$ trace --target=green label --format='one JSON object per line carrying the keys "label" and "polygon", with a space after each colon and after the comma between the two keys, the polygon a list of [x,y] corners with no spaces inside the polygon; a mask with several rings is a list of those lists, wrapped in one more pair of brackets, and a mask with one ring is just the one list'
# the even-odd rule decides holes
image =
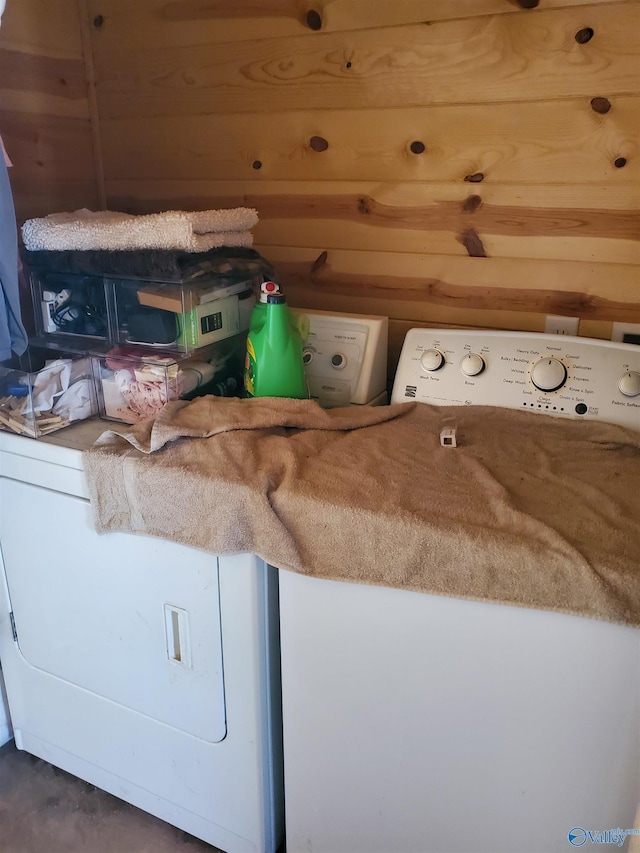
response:
{"label": "green label", "polygon": [[251,396],[255,396],[256,357],[255,350],[251,338],[247,336],[246,354],[244,376],[244,387],[247,394]]}

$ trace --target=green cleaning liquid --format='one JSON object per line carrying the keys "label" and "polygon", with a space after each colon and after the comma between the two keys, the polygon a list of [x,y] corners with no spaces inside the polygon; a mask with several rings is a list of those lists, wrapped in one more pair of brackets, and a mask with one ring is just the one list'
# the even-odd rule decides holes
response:
{"label": "green cleaning liquid", "polygon": [[282,293],[267,294],[266,302],[257,303],[253,310],[248,334],[244,376],[245,395],[252,397],[274,396],[307,399],[309,395],[302,355],[302,338],[296,321],[293,317]]}
{"label": "green cleaning liquid", "polygon": [[276,283],[272,281],[266,281],[261,284],[260,289],[259,297],[253,308],[250,316],[249,335],[262,327],[266,318],[267,305],[268,295],[281,294],[280,286]]}

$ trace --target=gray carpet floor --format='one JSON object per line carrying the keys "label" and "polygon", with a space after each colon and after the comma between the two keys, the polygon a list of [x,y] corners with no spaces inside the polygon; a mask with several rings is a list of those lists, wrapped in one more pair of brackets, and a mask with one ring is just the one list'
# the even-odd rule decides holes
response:
{"label": "gray carpet floor", "polygon": [[0,852],[5,853],[217,853],[217,849],[166,823],[25,752],[16,750],[12,741],[0,748]]}

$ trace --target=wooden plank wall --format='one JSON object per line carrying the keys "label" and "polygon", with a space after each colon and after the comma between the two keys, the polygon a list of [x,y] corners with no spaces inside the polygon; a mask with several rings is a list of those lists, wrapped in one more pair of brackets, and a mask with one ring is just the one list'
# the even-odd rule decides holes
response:
{"label": "wooden plank wall", "polygon": [[10,173],[18,221],[59,210],[98,205],[100,197],[97,181],[99,170],[95,159],[89,96],[83,52],[81,21],[76,0],[8,0],[0,31],[0,132],[14,166]]}
{"label": "wooden plank wall", "polygon": [[255,232],[257,248],[279,267],[294,305],[384,314],[392,318],[392,353],[395,357],[406,329],[415,324],[441,324],[542,331],[546,313],[580,316],[580,334],[609,337],[613,320],[640,322],[639,237],[640,4],[626,0],[590,3],[574,0],[382,0],[180,0],[89,0],[107,195],[110,205],[139,212],[175,207],[254,205],[262,218]]}
{"label": "wooden plank wall", "polygon": [[[609,338],[613,321],[640,322],[639,276],[640,236],[640,2],[634,0],[208,0],[80,0],[92,50],[87,53],[89,81],[95,76],[99,138],[107,205],[132,212],[250,205],[260,212],[255,246],[279,268],[293,305],[388,315],[391,319],[391,371],[405,332],[412,325],[447,325],[542,331],[547,313],[580,317],[580,334]],[[80,180],[89,163],[59,149],[58,170],[64,178]],[[71,107],[57,89],[38,95],[46,113],[60,119],[60,104]],[[69,16],[76,0],[10,0],[10,5],[63,7]],[[66,120],[87,121],[85,94],[74,101]],[[79,49],[48,47],[58,60],[78,61]]]}

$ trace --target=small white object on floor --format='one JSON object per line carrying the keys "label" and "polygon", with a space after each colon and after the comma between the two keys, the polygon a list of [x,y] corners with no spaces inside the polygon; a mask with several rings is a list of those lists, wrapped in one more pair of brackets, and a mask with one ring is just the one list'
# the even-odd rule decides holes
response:
{"label": "small white object on floor", "polygon": [[457,432],[457,428],[446,427],[442,429],[440,433],[440,442],[441,446],[446,447],[457,447],[457,440],[456,436]]}

